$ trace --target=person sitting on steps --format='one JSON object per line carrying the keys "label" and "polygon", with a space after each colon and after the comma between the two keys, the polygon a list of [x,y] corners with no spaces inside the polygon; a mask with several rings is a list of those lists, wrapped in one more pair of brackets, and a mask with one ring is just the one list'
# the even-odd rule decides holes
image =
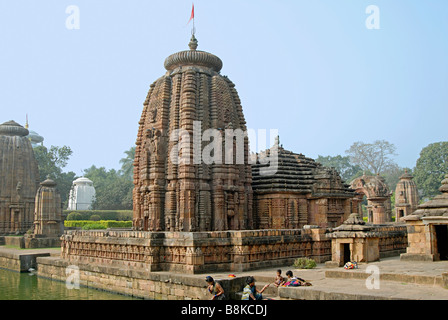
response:
{"label": "person sitting on steps", "polygon": [[287,280],[282,286],[284,287],[293,286],[293,287],[300,286],[311,286],[312,284],[301,278],[300,278],[293,276],[292,270],[291,272],[290,270],[286,272]]}
{"label": "person sitting on steps", "polygon": [[247,284],[243,290],[243,293],[242,300],[263,300],[263,298],[262,294],[264,291],[269,285],[270,284],[265,285],[261,290],[256,289],[254,277],[250,276],[246,279],[246,284]]}
{"label": "person sitting on steps", "polygon": [[285,283],[283,276],[281,274],[281,269],[278,269],[277,271],[277,275],[273,284],[274,284],[274,286],[278,287]]}
{"label": "person sitting on steps", "polygon": [[208,285],[207,290],[212,296],[211,300],[223,300],[225,299],[224,290],[220,284],[214,280],[211,276],[207,276],[206,279],[206,281]]}

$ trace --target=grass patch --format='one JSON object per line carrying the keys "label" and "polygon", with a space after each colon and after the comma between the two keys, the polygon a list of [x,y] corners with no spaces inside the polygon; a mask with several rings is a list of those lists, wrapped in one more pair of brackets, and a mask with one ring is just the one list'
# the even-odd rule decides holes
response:
{"label": "grass patch", "polygon": [[308,258],[299,258],[294,261],[293,267],[299,269],[312,269],[316,267],[317,266],[316,262],[312,259]]}

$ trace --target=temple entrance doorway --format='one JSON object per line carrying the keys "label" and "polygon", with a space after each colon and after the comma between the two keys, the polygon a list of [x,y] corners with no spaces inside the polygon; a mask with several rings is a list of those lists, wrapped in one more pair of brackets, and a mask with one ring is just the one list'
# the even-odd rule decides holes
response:
{"label": "temple entrance doorway", "polygon": [[400,218],[404,217],[404,210],[400,209],[401,210],[398,210],[396,218],[395,216],[395,221],[399,221]]}
{"label": "temple entrance doorway", "polygon": [[439,255],[439,259],[442,260],[448,260],[448,226],[446,225],[435,225],[434,227],[436,238],[437,248],[437,252]]}
{"label": "temple entrance doorway", "polygon": [[343,255],[342,260],[344,265],[348,262],[350,262],[351,258],[350,244],[348,243],[344,243],[342,244],[341,245],[341,251]]}

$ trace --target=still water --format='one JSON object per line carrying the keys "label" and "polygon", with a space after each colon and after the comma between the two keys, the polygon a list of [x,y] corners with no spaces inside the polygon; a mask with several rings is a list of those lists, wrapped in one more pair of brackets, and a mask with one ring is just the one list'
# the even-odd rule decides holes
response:
{"label": "still water", "polygon": [[133,300],[134,298],[127,296],[111,293],[90,288],[82,287],[78,289],[67,289],[65,282],[54,281],[47,279],[38,277],[30,273],[20,273],[3,269],[0,269],[0,300]]}

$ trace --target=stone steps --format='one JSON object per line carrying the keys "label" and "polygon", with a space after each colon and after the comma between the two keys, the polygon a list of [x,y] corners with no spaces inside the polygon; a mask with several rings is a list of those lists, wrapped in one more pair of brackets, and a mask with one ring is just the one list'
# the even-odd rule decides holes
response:
{"label": "stone steps", "polygon": [[[382,281],[387,281],[400,282],[412,284],[426,285],[431,286],[438,286],[443,287],[446,281],[442,275],[420,275],[416,274],[394,273],[380,273],[379,278]],[[329,270],[324,273],[327,278],[344,279],[356,279],[365,280],[372,275],[361,270],[352,270],[348,271],[346,270],[342,271],[336,270]]]}
{"label": "stone steps", "polygon": [[381,281],[379,288],[367,288],[365,280],[355,279],[341,279],[332,278],[321,281],[310,287],[284,287],[279,289],[279,297],[282,299],[307,300],[428,300],[448,300],[448,290],[442,288],[437,286],[421,285],[411,284],[392,281]]}
{"label": "stone steps", "polygon": [[448,300],[448,290],[444,288],[441,276],[395,273],[380,273],[378,278],[374,279],[372,274],[359,269],[348,270],[343,269],[339,270],[328,270],[324,272],[325,277],[317,278],[312,281],[313,286],[307,287],[282,287],[278,289],[280,299],[309,300],[428,300]]}

